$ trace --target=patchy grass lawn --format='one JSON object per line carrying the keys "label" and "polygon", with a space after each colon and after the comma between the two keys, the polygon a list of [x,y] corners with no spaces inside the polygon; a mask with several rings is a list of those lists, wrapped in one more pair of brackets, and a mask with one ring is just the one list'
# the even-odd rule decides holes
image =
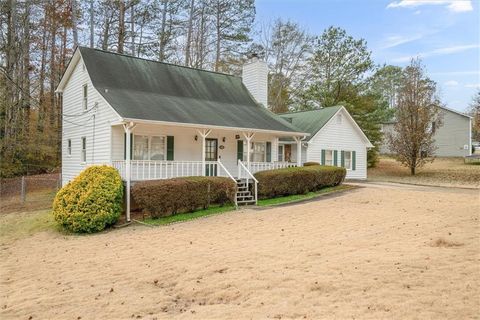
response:
{"label": "patchy grass lawn", "polygon": [[436,158],[433,163],[426,164],[423,168],[418,169],[416,176],[411,176],[408,168],[404,167],[398,162],[392,158],[388,157],[381,157],[377,167],[368,169],[368,179],[375,181],[382,181],[406,183],[417,184],[445,186],[468,187],[480,188],[480,165],[472,164],[465,164],[463,158]]}
{"label": "patchy grass lawn", "polygon": [[25,203],[22,203],[22,200],[19,194],[14,195],[4,196],[0,198],[0,213],[9,213],[24,212],[37,211],[43,209],[47,209],[51,208],[54,199],[56,194],[56,190],[48,189],[41,190],[37,190],[27,193]]}
{"label": "patchy grass lawn", "polygon": [[354,186],[348,185],[341,185],[333,187],[327,187],[315,192],[310,192],[306,194],[297,195],[293,195],[281,197],[267,199],[263,199],[258,201],[258,206],[272,206],[290,203],[294,203],[318,197],[319,196],[327,194],[346,190],[355,188]]}
{"label": "patchy grass lawn", "polygon": [[15,212],[13,213],[0,215],[0,236],[1,242],[19,239],[31,236],[39,232],[59,230],[59,229],[55,222],[50,209],[44,209],[42,210],[37,210],[22,212]]}
{"label": "patchy grass lawn", "polygon": [[194,212],[182,213],[166,217],[156,218],[147,218],[142,222],[153,226],[165,225],[173,223],[186,221],[206,216],[218,214],[230,211],[235,210],[235,206],[229,205],[225,206],[212,206],[208,209],[195,211]]}

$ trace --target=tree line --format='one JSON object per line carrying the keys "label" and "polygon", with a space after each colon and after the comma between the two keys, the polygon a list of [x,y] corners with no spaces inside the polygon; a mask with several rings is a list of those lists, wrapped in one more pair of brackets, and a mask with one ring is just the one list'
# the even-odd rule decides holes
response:
{"label": "tree line", "polygon": [[[76,46],[80,45],[197,68],[239,75],[248,53],[257,53],[269,64],[269,109],[275,113],[322,108],[342,104],[347,108],[374,145],[378,146],[382,138],[380,126],[394,115],[405,72],[401,67],[375,64],[365,39],[356,39],[339,27],[329,27],[320,35],[309,34],[296,22],[279,19],[262,25],[255,24],[255,0],[36,0],[5,0],[0,3],[0,54],[2,61],[0,68],[0,131],[1,177],[25,173],[26,164],[40,172],[60,166],[62,118],[61,102],[54,92]],[[375,165],[378,153],[377,147],[367,153],[369,165]]]}

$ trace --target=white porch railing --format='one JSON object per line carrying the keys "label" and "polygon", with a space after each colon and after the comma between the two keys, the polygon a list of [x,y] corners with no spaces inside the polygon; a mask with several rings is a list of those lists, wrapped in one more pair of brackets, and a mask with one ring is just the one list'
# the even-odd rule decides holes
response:
{"label": "white porch railing", "polygon": [[297,167],[297,163],[289,162],[250,162],[249,171],[253,174],[260,171],[270,170],[291,167]]}
{"label": "white porch railing", "polygon": [[[220,161],[167,161],[145,160],[131,160],[131,181],[153,180],[192,176],[217,176],[228,177],[235,180],[232,176]],[[117,169],[124,180],[126,179],[126,160],[112,160],[112,166]]]}

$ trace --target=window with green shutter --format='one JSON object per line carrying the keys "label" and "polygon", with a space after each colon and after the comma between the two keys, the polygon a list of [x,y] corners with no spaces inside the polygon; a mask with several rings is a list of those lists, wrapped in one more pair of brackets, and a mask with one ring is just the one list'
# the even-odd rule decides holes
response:
{"label": "window with green shutter", "polygon": [[237,140],[237,161],[239,160],[243,160],[243,140]]}
{"label": "window with green shutter", "polygon": [[167,136],[167,160],[174,160],[174,136]]}
{"label": "window with green shutter", "polygon": [[342,150],[341,153],[341,167],[345,167],[345,151]]}
{"label": "window with green shutter", "polygon": [[271,142],[266,142],[266,162],[271,162]]}
{"label": "window with green shutter", "polygon": [[325,150],[322,149],[321,152],[321,165],[325,165],[325,155],[326,157],[325,153]]}
{"label": "window with green shutter", "polygon": [[352,151],[352,170],[356,170],[356,151]]}
{"label": "window with green shutter", "polygon": [[334,150],[334,154],[333,165],[336,166],[337,166],[338,162],[338,151],[336,150]]}

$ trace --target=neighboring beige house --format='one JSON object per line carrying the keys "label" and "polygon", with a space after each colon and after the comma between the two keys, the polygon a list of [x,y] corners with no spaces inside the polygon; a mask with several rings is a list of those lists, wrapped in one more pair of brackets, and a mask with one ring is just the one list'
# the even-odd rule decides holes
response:
{"label": "neighboring beige house", "polygon": [[[471,135],[471,117],[460,112],[445,107],[441,107],[441,111],[442,125],[436,131],[434,137],[437,148],[435,155],[441,157],[463,157],[471,155],[472,146]],[[382,124],[382,131],[385,134],[394,130],[394,122]],[[385,154],[391,154],[385,139],[380,147],[380,153]]]}

